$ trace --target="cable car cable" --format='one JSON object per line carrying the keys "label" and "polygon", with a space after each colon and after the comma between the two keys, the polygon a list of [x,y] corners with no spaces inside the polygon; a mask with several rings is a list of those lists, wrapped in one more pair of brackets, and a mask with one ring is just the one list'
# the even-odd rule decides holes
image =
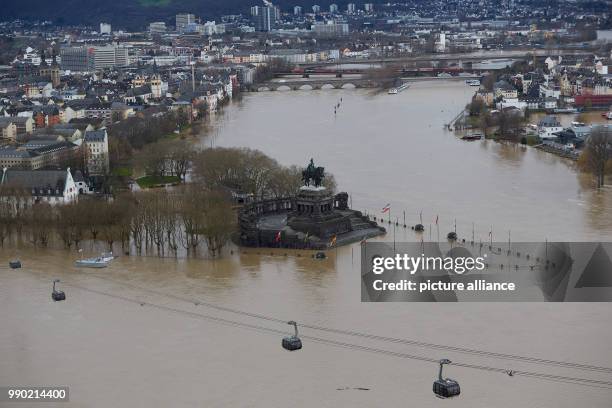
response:
{"label": "cable car cable", "polygon": [[[572,362],[561,361],[503,353],[472,349],[468,348],[438,344],[415,340],[376,335],[349,330],[339,329],[304,323],[300,323],[300,326],[309,329],[337,334],[352,336],[392,343],[461,353],[493,358],[517,361],[534,364],[538,364],[563,367],[587,371],[592,371],[608,373],[612,373],[612,368]],[[136,289],[201,306],[209,307],[218,310],[260,319],[272,322],[285,324],[287,320],[272,317],[218,305],[213,303],[183,297],[143,287],[133,284],[119,281],[106,277],[91,275],[93,277]]]}
{"label": "cable car cable", "polygon": [[[193,312],[131,298],[124,296],[89,288],[81,285],[70,283],[64,283],[64,285],[85,291],[139,305],[146,306],[179,314],[199,319],[204,319],[232,326],[279,334],[286,334],[283,331],[263,326],[231,320],[215,316]],[[438,359],[387,350],[322,338],[310,336],[301,336],[302,338],[323,344],[396,357],[409,359],[438,364]],[[523,376],[556,382],[561,382],[584,386],[591,386],[601,388],[612,389],[612,381],[607,381],[575,377],[571,377],[535,372],[512,370],[514,376]],[[502,368],[492,367],[473,364],[453,362],[452,365],[464,368],[507,374],[509,370]]]}

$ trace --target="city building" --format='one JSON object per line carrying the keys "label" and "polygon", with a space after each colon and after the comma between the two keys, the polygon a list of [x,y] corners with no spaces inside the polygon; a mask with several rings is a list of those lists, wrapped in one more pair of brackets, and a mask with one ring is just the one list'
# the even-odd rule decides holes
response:
{"label": "city building", "polygon": [[61,65],[61,69],[75,72],[84,72],[88,71],[89,67],[88,60],[88,51],[87,47],[82,46],[78,47],[65,47],[60,49]]}
{"label": "city building", "polygon": [[334,3],[331,3],[329,7],[329,12],[332,14],[337,14],[339,9],[338,10],[338,5]]}
{"label": "city building", "polygon": [[86,156],[86,164],[89,175],[103,175],[107,174],[109,168],[108,139],[107,133],[105,129],[90,131],[85,132],[84,141]]}
{"label": "city building", "polygon": [[538,136],[542,139],[555,139],[556,137],[555,133],[559,132],[563,130],[563,128],[558,120],[555,116],[549,116],[546,116],[539,121],[537,126],[538,130]]}
{"label": "city building", "polygon": [[0,193],[2,200],[12,202],[16,205],[26,207],[41,202],[45,202],[51,205],[56,205],[67,204],[78,200],[78,191],[69,168],[65,170],[18,170],[3,168],[0,180]]}
{"label": "city building", "polygon": [[364,5],[364,9],[366,13],[373,13],[374,11],[374,4],[372,3],[365,3]]}
{"label": "city building", "polygon": [[315,4],[315,5],[312,6],[312,9],[313,13],[317,14],[321,12],[321,8],[320,6]]}
{"label": "city building", "polygon": [[0,149],[0,168],[16,168],[30,170],[34,170],[51,167],[64,166],[76,158],[80,147],[71,142],[54,139],[45,138],[43,139],[34,139],[17,147],[13,146],[5,146]]}
{"label": "city building", "polygon": [[2,117],[0,120],[0,139],[7,141],[16,141],[17,131],[16,125],[11,117]]}
{"label": "city building", "polygon": [[127,48],[114,45],[110,45],[106,46],[102,46],[90,47],[88,51],[88,62],[90,71],[97,71],[106,68],[111,68],[125,66],[127,65],[128,59]]}
{"label": "city building", "polygon": [[60,84],[61,75],[60,74],[60,67],[57,61],[55,53],[53,55],[51,64],[48,64],[44,57],[44,53],[41,53],[42,57],[41,59],[41,63],[39,66],[39,76],[50,81],[51,81],[53,88],[57,88]]}
{"label": "city building", "polygon": [[111,24],[107,23],[100,23],[100,31],[99,29],[100,34],[109,34],[109,36],[112,32]]}
{"label": "city building", "polygon": [[194,14],[188,13],[181,13],[176,15],[175,20],[175,27],[177,32],[181,33],[185,32],[189,24],[194,24],[196,23],[196,19]]}
{"label": "city building", "polygon": [[348,3],[347,6],[347,13],[350,14],[354,14],[356,11],[356,7],[355,3]]}
{"label": "city building", "polygon": [[274,28],[276,21],[277,8],[270,4],[262,7],[260,6],[255,6],[251,8],[251,12],[252,16],[255,26],[256,31],[266,32],[270,31]]}
{"label": "city building", "polygon": [[166,24],[165,22],[153,22],[149,24],[149,33],[152,35],[160,35],[166,33],[167,29]]}
{"label": "city building", "polygon": [[295,6],[293,10],[293,12],[295,16],[298,16],[302,15],[302,10],[303,10],[301,6]]}
{"label": "city building", "polygon": [[33,133],[34,127],[34,119],[30,116],[17,116],[15,117],[11,117],[10,119],[16,127],[16,134],[17,136],[29,134]]}
{"label": "city building", "polygon": [[311,26],[311,30],[318,36],[331,37],[340,36],[344,36],[349,34],[349,27],[347,23],[337,23],[333,21],[329,21],[326,23],[318,23]]}
{"label": "city building", "polygon": [[119,67],[128,65],[128,53],[127,48],[116,45],[107,45],[105,46],[95,46],[65,47],[60,50],[61,62],[61,66],[63,70],[68,70],[74,72],[89,72],[101,70],[107,68]]}

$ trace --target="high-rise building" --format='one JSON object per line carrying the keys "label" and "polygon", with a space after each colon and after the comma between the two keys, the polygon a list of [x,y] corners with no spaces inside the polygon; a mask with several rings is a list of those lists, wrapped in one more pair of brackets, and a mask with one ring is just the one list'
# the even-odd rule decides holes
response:
{"label": "high-rise building", "polygon": [[320,6],[315,4],[315,5],[312,6],[312,12],[316,14],[321,12],[321,8]]}
{"label": "high-rise building", "polygon": [[100,34],[111,34],[112,31],[111,24],[107,23],[100,23],[100,31],[99,29]]}
{"label": "high-rise building", "polygon": [[[278,8],[270,4],[266,6],[255,6],[251,8],[251,11],[255,25],[256,30],[266,32],[270,31],[274,28],[277,18]],[[256,12],[256,14],[252,13]]]}
{"label": "high-rise building", "polygon": [[183,33],[186,29],[189,24],[193,24],[196,22],[195,19],[195,15],[190,13],[181,13],[176,15],[175,19],[175,23],[176,31],[180,33]]}
{"label": "high-rise building", "polygon": [[149,32],[151,35],[160,34],[164,34],[167,30],[166,23],[164,22],[153,22],[149,24]]}
{"label": "high-rise building", "polygon": [[319,36],[330,37],[343,36],[349,34],[349,27],[347,23],[336,23],[332,21],[328,21],[327,23],[318,23],[311,26],[313,33]]}
{"label": "high-rise building", "polygon": [[298,16],[302,14],[302,7],[300,6],[295,6],[293,10],[294,14],[294,15]]}
{"label": "high-rise building", "polygon": [[338,5],[334,3],[331,3],[329,7],[329,12],[333,14],[337,14],[338,12]]}
{"label": "high-rise building", "polygon": [[63,70],[67,70],[75,72],[85,72],[89,70],[88,63],[88,48],[83,46],[81,47],[69,47],[61,48],[60,52],[61,60],[61,67]]}
{"label": "high-rise building", "polygon": [[60,49],[61,61],[61,66],[63,70],[68,70],[76,72],[89,72],[109,68],[128,65],[128,57],[127,48],[114,45],[108,45],[106,46],[93,46],[67,47]]}
{"label": "high-rise building", "polygon": [[366,3],[365,2],[364,7],[365,12],[370,13],[372,13],[374,11],[374,7],[373,3]]}
{"label": "high-rise building", "polygon": [[356,11],[356,7],[355,3],[348,3],[347,6],[347,13],[352,14],[354,14]]}

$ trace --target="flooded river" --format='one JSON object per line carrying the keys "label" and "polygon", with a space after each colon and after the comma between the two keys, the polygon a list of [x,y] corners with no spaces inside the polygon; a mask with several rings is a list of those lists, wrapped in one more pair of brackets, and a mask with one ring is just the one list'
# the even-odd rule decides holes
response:
{"label": "flooded river", "polygon": [[[0,385],[69,385],[70,402],[60,407],[322,407],[441,406],[430,390],[438,368],[432,363],[338,346],[341,342],[430,358],[448,358],[461,363],[611,381],[612,375],[411,346],[303,328],[302,335],[338,342],[333,346],[305,338],[303,351],[289,353],[280,347],[282,332],[290,333],[290,327],[275,319],[488,351],[612,367],[612,309],[609,304],[481,303],[360,303],[359,245],[330,250],[328,260],[316,261],[305,252],[237,250],[218,261],[160,259],[153,257],[120,257],[104,270],[79,270],[72,265],[77,253],[59,250],[0,249]],[[256,147],[285,164],[306,164],[310,157],[335,175],[340,189],[350,192],[354,207],[378,214],[382,206],[391,202],[393,219],[406,211],[408,223],[415,223],[421,210],[427,225],[438,215],[443,233],[451,229],[456,217],[459,235],[470,233],[474,221],[477,235],[485,239],[491,226],[504,240],[510,228],[515,240],[608,240],[612,235],[612,192],[593,193],[589,180],[576,175],[571,163],[533,149],[490,142],[462,142],[442,129],[467,101],[473,89],[457,82],[418,83],[399,95],[375,94],[363,90],[279,92],[249,94],[217,116],[212,134],[202,138],[202,145]],[[460,381],[463,395],[449,403],[457,407],[569,407],[610,408],[612,390],[450,366],[444,374]],[[61,278],[67,301],[51,303],[50,292],[52,278]],[[7,270],[7,260],[15,256],[22,258],[23,270]],[[414,239],[412,233],[399,228],[396,239]],[[342,105],[334,117],[333,107],[342,97]],[[209,305],[249,312],[240,314]]]}

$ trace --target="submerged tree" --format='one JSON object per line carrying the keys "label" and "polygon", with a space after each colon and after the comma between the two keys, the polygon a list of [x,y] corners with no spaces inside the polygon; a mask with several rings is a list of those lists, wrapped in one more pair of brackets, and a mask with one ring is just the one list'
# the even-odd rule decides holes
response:
{"label": "submerged tree", "polygon": [[605,183],[605,175],[612,173],[612,131],[608,127],[600,126],[592,130],[587,140],[585,148],[578,161],[580,168],[590,173],[595,177],[597,188],[603,187]]}

